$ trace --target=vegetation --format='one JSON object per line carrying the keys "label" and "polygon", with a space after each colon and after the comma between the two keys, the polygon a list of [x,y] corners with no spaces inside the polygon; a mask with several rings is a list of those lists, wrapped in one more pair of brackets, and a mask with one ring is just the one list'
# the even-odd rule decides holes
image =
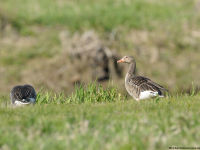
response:
{"label": "vegetation", "polygon": [[[0,104],[0,150],[35,149],[85,149],[89,150],[98,149],[109,150],[150,149],[167,149],[171,146],[178,146],[187,147],[191,146],[198,147],[200,134],[199,128],[200,122],[199,114],[200,95],[197,91],[200,84],[199,76],[200,72],[200,64],[199,53],[200,49],[199,12],[199,1],[184,0],[101,0],[95,1],[87,0],[0,0]],[[124,77],[112,78],[113,84],[108,82],[92,83],[90,69],[85,67],[84,61],[74,61],[67,51],[70,49],[75,50],[77,43],[82,44],[80,38],[89,31],[93,31],[100,40],[103,46],[116,51],[120,57],[129,54],[135,57],[137,64],[137,74],[148,77],[167,88],[170,92],[166,97],[137,102],[125,94],[124,81],[126,69],[122,69]],[[35,106],[14,108],[10,106],[9,94],[14,85],[31,84],[36,90],[38,96]],[[74,85],[72,76],[81,75],[82,84]]]}
{"label": "vegetation", "polygon": [[[163,85],[167,85],[171,93],[175,94],[184,91],[189,92],[193,82],[194,86],[198,87],[200,83],[196,75],[200,74],[199,65],[200,63],[198,54],[200,49],[199,44],[200,39],[199,24],[199,2],[188,0],[169,0],[165,1],[153,0],[136,0],[132,1],[128,0],[101,0],[97,1],[83,0],[80,1],[76,0],[61,0],[57,1],[51,0],[29,0],[18,0],[17,2],[13,0],[0,0],[1,32],[1,37],[0,44],[1,48],[0,55],[0,83],[2,86],[0,90],[3,95],[8,94],[13,86],[19,84],[32,84],[38,92],[40,87],[44,85],[49,89],[53,89],[53,92],[60,92],[64,90],[67,94],[71,94],[75,88],[71,81],[72,76],[81,74],[81,79],[87,83],[90,79],[88,68],[82,68],[74,63],[66,52],[69,45],[73,51],[77,44],[77,37],[88,31],[93,30],[99,38],[103,45],[111,49],[115,49],[121,56],[129,54],[135,56],[137,63],[137,71],[138,75],[146,76]],[[125,79],[121,78],[113,83],[120,85],[119,88],[122,93],[126,93],[122,85]],[[58,75],[54,72],[56,72],[66,66],[66,71]],[[69,38],[62,40],[62,34],[68,32]],[[127,69],[123,69],[124,75]]]}
{"label": "vegetation", "polygon": [[89,83],[89,84],[84,86],[81,84],[79,88],[77,84],[76,86],[75,93],[66,97],[63,92],[59,94],[56,94],[52,95],[52,91],[47,91],[43,94],[41,93],[44,87],[42,87],[40,92],[38,93],[36,103],[37,101],[37,104],[60,104],[67,104],[71,103],[75,104],[86,103],[108,102],[114,102],[118,100],[125,99],[123,100],[127,99],[119,93],[118,92],[117,88],[113,86],[114,85],[109,83],[107,88],[108,89],[104,90],[101,85],[97,86],[95,81],[94,83],[93,83]]}
{"label": "vegetation", "polygon": [[126,1],[118,0],[120,1],[106,0],[95,1],[85,0],[81,1],[77,0],[73,1],[74,0],[63,1],[65,0],[57,1],[52,0],[48,1],[41,1],[37,0],[33,1],[19,0],[17,4],[13,5],[14,0],[8,1],[3,0],[3,4],[2,9],[6,12],[13,24],[18,28],[23,30],[24,26],[36,24],[43,25],[52,26],[61,24],[62,25],[66,25],[69,29],[74,31],[81,30],[90,29],[90,28],[107,31],[110,31],[114,28],[121,26],[128,28],[147,29],[155,29],[155,24],[159,23],[161,25],[168,23],[173,26],[178,27],[182,22],[184,17],[191,20],[189,21],[194,21],[190,16],[195,14],[191,10],[194,6],[193,7],[194,2],[187,0],[183,2],[179,0],[175,2],[171,0],[169,1],[161,2],[155,1],[151,2],[144,0]]}
{"label": "vegetation", "polygon": [[[189,95],[168,96],[165,98],[157,98],[149,100],[137,102],[130,98],[127,100],[122,96],[118,96],[118,92],[116,87],[112,87],[105,91],[94,84],[89,84],[84,88],[81,86],[77,88],[75,94],[65,98],[63,94],[56,94],[50,98],[51,92],[39,92],[36,104],[32,106],[13,108],[8,104],[5,101],[1,102],[0,117],[1,120],[0,125],[1,126],[0,133],[0,149],[10,149],[14,150],[21,149],[89,149],[121,149],[125,150],[132,149],[167,149],[172,146],[179,146],[183,147],[194,146],[198,147],[199,141],[200,131],[198,130],[200,123],[199,117],[200,113],[199,109],[200,103],[199,99],[200,95],[193,92]],[[111,95],[112,96],[104,100],[104,97],[107,97]]]}

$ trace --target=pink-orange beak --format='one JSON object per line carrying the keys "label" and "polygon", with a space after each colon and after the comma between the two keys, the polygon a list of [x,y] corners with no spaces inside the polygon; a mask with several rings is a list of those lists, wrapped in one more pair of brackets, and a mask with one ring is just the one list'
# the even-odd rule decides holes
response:
{"label": "pink-orange beak", "polygon": [[123,57],[122,59],[118,60],[117,63],[124,63],[125,61]]}

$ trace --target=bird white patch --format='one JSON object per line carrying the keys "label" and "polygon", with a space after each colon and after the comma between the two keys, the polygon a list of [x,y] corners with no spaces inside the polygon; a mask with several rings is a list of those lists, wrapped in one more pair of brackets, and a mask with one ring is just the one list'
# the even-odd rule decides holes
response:
{"label": "bird white patch", "polygon": [[[157,96],[158,94],[158,92],[148,91],[143,91],[145,92],[141,92],[139,100],[140,99],[141,100],[146,99]],[[165,97],[163,95],[159,95],[159,97]]]}
{"label": "bird white patch", "polygon": [[[23,106],[29,104],[34,104],[35,103],[35,99],[33,98],[29,98],[30,101],[27,103],[26,101],[28,100],[24,99],[21,101],[15,101],[15,105],[18,106]],[[24,101],[24,102],[23,103],[23,101]]]}
{"label": "bird white patch", "polygon": [[30,101],[29,104],[34,104],[36,100],[33,98],[29,98]]}

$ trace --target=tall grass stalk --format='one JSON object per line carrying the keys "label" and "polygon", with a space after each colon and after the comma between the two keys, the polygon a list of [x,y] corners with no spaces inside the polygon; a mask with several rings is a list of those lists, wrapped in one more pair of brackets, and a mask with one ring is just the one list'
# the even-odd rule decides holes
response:
{"label": "tall grass stalk", "polygon": [[68,102],[77,104],[78,103],[89,103],[94,102],[92,103],[99,102],[108,102],[121,100],[125,100],[125,97],[118,93],[118,91],[117,87],[113,85],[114,84],[109,82],[108,87],[106,89],[102,89],[104,88],[100,85],[98,87],[96,82],[92,83],[91,81],[89,84],[85,85],[81,84],[79,88],[78,85],[76,85],[75,92],[76,93],[69,96],[68,97]]}
{"label": "tall grass stalk", "polygon": [[58,104],[67,104],[71,103],[76,104],[83,103],[87,103],[106,102],[112,102],[122,100],[126,100],[126,97],[121,95],[118,91],[118,88],[111,83],[109,82],[108,86],[105,90],[101,85],[98,85],[95,81],[94,83],[90,82],[89,84],[83,85],[82,82],[80,86],[79,87],[76,83],[75,93],[70,94],[72,95],[66,96],[64,93],[64,91],[60,93],[52,93],[52,89],[51,91],[47,91],[43,93],[41,92],[44,90],[44,86],[40,88],[42,89],[40,91],[37,95],[36,103],[39,105],[44,104],[51,104],[49,103]]}

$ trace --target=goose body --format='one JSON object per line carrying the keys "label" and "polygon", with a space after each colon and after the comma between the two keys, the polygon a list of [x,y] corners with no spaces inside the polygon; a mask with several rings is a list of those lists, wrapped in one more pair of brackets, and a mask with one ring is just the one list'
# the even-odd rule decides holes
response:
{"label": "goose body", "polygon": [[36,94],[35,90],[34,89],[31,85],[17,85],[19,86],[15,86],[11,91],[10,96],[11,102],[13,106],[21,106],[29,104],[34,104],[36,100],[37,95]]}
{"label": "goose body", "polygon": [[126,75],[125,80],[125,87],[128,93],[137,101],[143,100],[146,99],[157,96],[161,97],[165,97],[162,94],[161,90],[167,91],[168,90],[164,88],[158,84],[154,82],[150,79],[142,76],[135,76],[136,63],[135,62],[134,58],[131,56],[124,56],[123,58],[116,62],[121,63],[128,63],[129,65],[129,69]]}

